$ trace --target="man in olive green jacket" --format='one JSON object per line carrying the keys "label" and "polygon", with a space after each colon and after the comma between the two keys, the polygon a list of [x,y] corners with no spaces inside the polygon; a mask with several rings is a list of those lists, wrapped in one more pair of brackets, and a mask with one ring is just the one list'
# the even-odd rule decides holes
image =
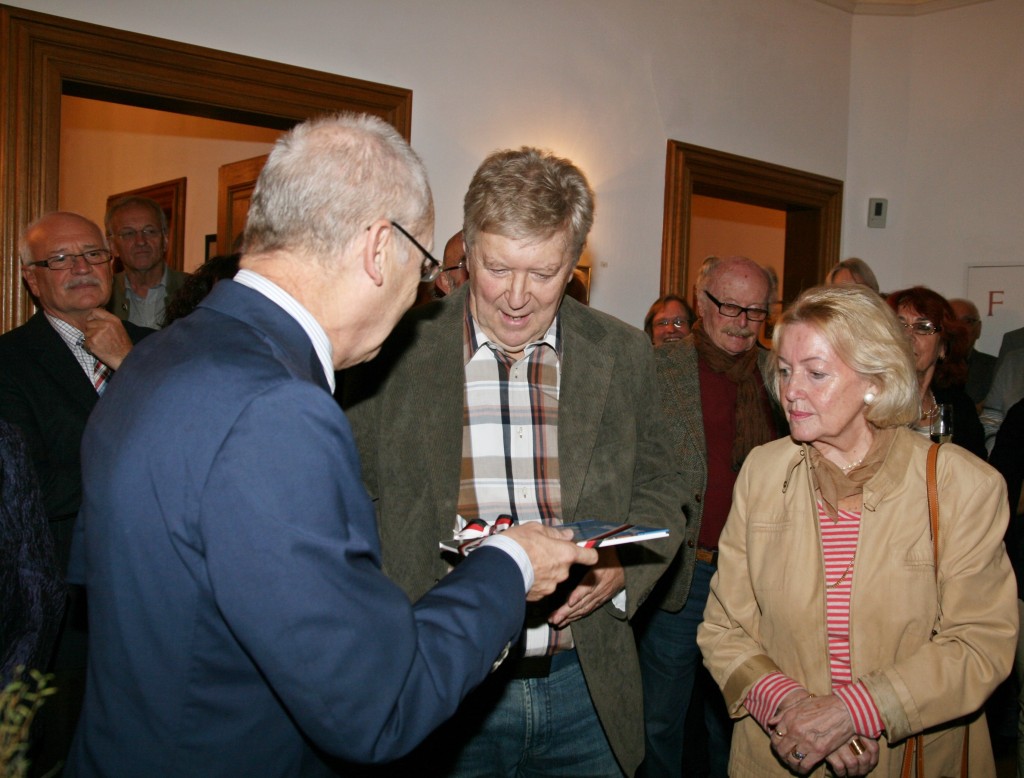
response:
{"label": "man in olive green jacket", "polygon": [[[563,295],[590,225],[585,213],[581,235],[570,234],[568,217],[557,217],[554,230],[493,220],[489,207],[493,178],[508,180],[510,166],[540,170],[514,185],[513,207],[532,197],[526,190],[552,166],[590,193],[581,174],[567,162],[527,149],[493,155],[485,164],[492,177],[477,175],[466,197],[466,240],[470,282],[441,301],[411,311],[373,362],[345,377],[348,412],[359,445],[368,492],[377,502],[385,571],[415,600],[451,568],[438,551],[439,539],[450,538],[467,491],[467,463],[479,464],[477,449],[467,460],[467,356],[468,332],[484,333],[487,342],[473,352],[492,362],[492,354],[514,374],[521,367],[533,371],[535,352],[557,342],[556,437],[559,517],[564,523],[589,518],[670,528],[669,539],[602,549],[604,570],[614,585],[585,579],[551,606],[550,621],[562,632],[570,622],[574,649],[555,654],[531,681],[523,681],[525,662],[513,656],[483,686],[471,707],[464,706],[453,721],[454,741],[431,752],[454,756],[465,767],[460,747],[480,753],[476,726],[521,683],[525,695],[538,693],[567,663],[575,665],[579,694],[549,695],[553,708],[576,711],[586,723],[581,739],[598,741],[602,757],[590,763],[572,758],[557,766],[535,761],[529,744],[514,753],[538,772],[563,775],[633,775],[643,756],[643,721],[639,666],[629,621],[674,556],[683,533],[682,486],[663,438],[651,347],[643,333]],[[496,748],[476,770],[503,774],[508,762]],[[554,747],[569,750],[577,746],[575,736],[558,727]],[[529,703],[510,712],[515,727],[529,715]],[[507,437],[523,435],[518,422],[500,425]],[[497,434],[485,444],[492,452],[503,449]],[[512,512],[527,502],[517,488]],[[445,774],[448,768],[431,761],[435,774]]]}

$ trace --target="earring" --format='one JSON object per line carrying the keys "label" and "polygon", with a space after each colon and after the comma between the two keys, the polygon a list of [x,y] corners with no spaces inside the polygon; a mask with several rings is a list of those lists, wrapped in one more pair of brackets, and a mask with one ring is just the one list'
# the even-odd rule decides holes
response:
{"label": "earring", "polygon": [[869,392],[865,393],[863,400],[866,405],[872,405],[876,398],[875,394],[869,391]]}

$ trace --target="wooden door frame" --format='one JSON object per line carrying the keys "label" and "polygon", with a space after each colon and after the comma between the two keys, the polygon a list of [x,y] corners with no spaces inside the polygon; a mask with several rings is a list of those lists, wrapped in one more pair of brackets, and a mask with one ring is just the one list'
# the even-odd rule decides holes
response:
{"label": "wooden door frame", "polygon": [[0,270],[0,333],[20,324],[31,315],[32,301],[22,283],[17,252],[17,237],[23,226],[58,206],[61,96],[66,94],[284,130],[313,115],[348,110],[375,114],[392,124],[406,139],[410,138],[412,90],[292,66],[0,5],[0,202],[0,244],[4,254]]}
{"label": "wooden door frame", "polygon": [[787,211],[786,266],[783,286],[787,303],[796,297],[801,289],[820,283],[839,258],[841,227],[843,183],[839,180],[669,139],[667,153],[661,279],[661,294],[676,293],[686,295],[693,195],[700,195]]}

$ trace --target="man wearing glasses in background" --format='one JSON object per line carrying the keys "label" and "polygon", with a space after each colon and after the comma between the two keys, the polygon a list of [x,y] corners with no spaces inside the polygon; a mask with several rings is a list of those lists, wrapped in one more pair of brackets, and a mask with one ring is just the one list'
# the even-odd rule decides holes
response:
{"label": "man wearing glasses in background", "polygon": [[435,287],[435,297],[440,298],[451,293],[463,285],[468,279],[468,270],[466,264],[466,255],[463,237],[463,231],[459,230],[447,241],[443,255],[443,266],[434,283]]}
{"label": "man wearing glasses in background", "polygon": [[127,196],[116,200],[108,209],[105,218],[107,234],[115,259],[121,260],[124,270],[115,275],[112,294],[108,309],[120,318],[144,327],[158,329],[163,326],[167,301],[177,292],[187,278],[187,274],[168,267],[165,260],[168,245],[166,216],[156,202],[148,198],[137,196]]}
{"label": "man wearing glasses in background", "polygon": [[[112,258],[99,227],[79,214],[59,212],[46,215],[24,228],[19,244],[22,278],[41,309],[26,323],[0,337],[0,416],[20,429],[26,440],[39,481],[62,575],[66,575],[73,526],[80,507],[82,489],[80,445],[87,419],[114,372],[138,340],[151,331],[121,320],[104,309],[111,294]],[[85,614],[79,591],[73,588],[56,650],[55,664],[57,696],[46,704],[35,732],[43,750],[33,758],[41,774],[67,753],[84,685],[85,649]]]}
{"label": "man wearing glasses in background", "polygon": [[[675,562],[652,595],[637,626],[645,708],[646,756],[642,771],[645,776],[680,776],[684,757],[684,727],[693,689],[706,689],[704,718],[709,733],[706,742],[712,776],[725,778],[731,726],[721,695],[704,669],[696,637],[716,567],[718,540],[731,506],[732,491],[740,466],[751,448],[777,438],[785,422],[775,418],[760,370],[767,352],[757,348],[759,327],[767,317],[774,289],[769,272],[746,257],[728,257],[704,262],[696,286],[697,320],[687,338],[658,348],[655,352],[662,405],[666,418],[663,434],[672,449],[671,463],[687,480],[685,510],[688,518],[685,538]],[[686,762],[692,764],[701,742],[686,742]]]}

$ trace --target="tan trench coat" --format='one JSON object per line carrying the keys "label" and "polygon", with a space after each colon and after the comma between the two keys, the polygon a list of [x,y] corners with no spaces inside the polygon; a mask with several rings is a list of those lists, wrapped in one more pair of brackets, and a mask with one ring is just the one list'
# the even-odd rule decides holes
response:
{"label": "tan trench coat", "polygon": [[[943,724],[975,712],[1012,669],[1018,621],[1014,578],[1002,541],[1008,515],[1005,485],[996,471],[958,446],[944,445],[938,459],[940,538],[937,586],[928,518],[925,468],[928,440],[909,430],[899,429],[881,470],[867,483],[851,595],[850,638],[853,677],[866,683],[885,724],[879,765],[871,775],[898,777],[907,736],[938,727],[925,737],[927,776],[958,775],[963,728]],[[742,706],[753,682],[777,669],[802,683],[812,694],[830,694],[822,549],[806,448],[786,438],[755,449],[746,460],[737,482],[732,510],[721,539],[719,565],[698,637],[708,668],[722,689],[731,714],[738,719],[730,759],[730,775],[736,778],[791,774],[775,759],[767,735]],[[971,775],[995,775],[983,716],[971,728]]]}

